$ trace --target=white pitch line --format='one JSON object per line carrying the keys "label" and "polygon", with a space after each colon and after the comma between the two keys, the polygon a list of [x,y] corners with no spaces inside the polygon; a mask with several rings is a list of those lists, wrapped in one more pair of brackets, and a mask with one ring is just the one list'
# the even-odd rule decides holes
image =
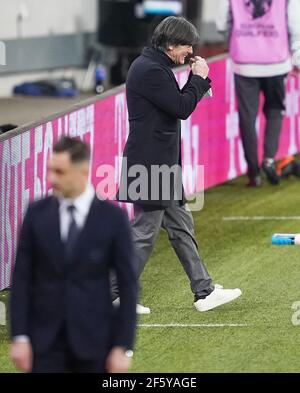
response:
{"label": "white pitch line", "polygon": [[136,325],[139,327],[152,328],[167,328],[171,327],[173,328],[178,327],[182,328],[197,327],[209,328],[222,327],[246,327],[249,325],[245,324],[231,324],[233,323],[225,324],[180,324],[173,323],[169,324],[140,324]]}
{"label": "white pitch line", "polygon": [[293,221],[300,220],[300,216],[234,216],[230,217],[223,217],[222,220],[225,221],[272,221],[285,221],[283,220],[290,221],[288,220]]}

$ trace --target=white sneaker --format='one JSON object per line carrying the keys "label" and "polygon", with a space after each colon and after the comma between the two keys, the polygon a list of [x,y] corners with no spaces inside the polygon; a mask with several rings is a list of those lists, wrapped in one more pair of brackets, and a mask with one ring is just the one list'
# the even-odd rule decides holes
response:
{"label": "white sneaker", "polygon": [[[150,314],[150,308],[142,306],[141,304],[137,304],[136,307],[136,313],[140,315],[145,314]],[[118,296],[112,303],[114,307],[119,307],[120,305],[120,300]]]}
{"label": "white sneaker", "polygon": [[215,286],[215,288],[213,292],[205,298],[204,299],[200,299],[194,303],[196,310],[202,312],[207,311],[216,307],[220,306],[220,305],[228,303],[237,298],[242,294],[241,290],[239,288],[231,289],[225,289],[218,287]]}
{"label": "white sneaker", "polygon": [[136,311],[138,315],[149,314],[150,314],[151,311],[149,310],[151,309],[140,304],[137,304],[136,307]]}

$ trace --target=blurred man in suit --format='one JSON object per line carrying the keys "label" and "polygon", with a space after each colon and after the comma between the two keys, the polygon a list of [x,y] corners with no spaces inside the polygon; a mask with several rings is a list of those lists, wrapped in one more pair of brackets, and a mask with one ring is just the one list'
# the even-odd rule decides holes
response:
{"label": "blurred man in suit", "polygon": [[[53,188],[54,195],[31,204],[25,216],[21,232],[13,278],[11,297],[11,329],[12,341],[11,356],[17,368],[26,372],[126,372],[130,365],[135,332],[136,317],[137,279],[130,228],[126,214],[120,209],[107,202],[98,200],[92,187],[88,182],[90,153],[87,145],[79,140],[64,137],[54,146],[54,152],[49,161],[48,173],[49,181]],[[112,269],[116,272],[121,301],[119,309],[113,309],[110,288],[110,273]]]}

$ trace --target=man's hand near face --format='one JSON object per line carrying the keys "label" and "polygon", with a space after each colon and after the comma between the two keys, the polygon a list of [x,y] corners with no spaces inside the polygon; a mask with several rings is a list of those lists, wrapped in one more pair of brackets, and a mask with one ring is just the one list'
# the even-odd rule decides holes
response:
{"label": "man's hand near face", "polygon": [[205,79],[208,77],[209,72],[209,68],[204,58],[203,58],[199,56],[195,56],[195,57],[190,59],[190,63],[191,69],[193,74],[196,75],[200,76]]}

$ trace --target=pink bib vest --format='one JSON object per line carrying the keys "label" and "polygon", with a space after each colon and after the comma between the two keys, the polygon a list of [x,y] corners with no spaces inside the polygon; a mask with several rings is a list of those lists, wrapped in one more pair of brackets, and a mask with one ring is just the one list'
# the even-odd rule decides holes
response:
{"label": "pink bib vest", "polygon": [[230,0],[232,17],[232,26],[230,42],[230,53],[231,57],[235,63],[248,64],[270,64],[283,62],[287,60],[289,56],[288,24],[287,19],[287,0]]}

